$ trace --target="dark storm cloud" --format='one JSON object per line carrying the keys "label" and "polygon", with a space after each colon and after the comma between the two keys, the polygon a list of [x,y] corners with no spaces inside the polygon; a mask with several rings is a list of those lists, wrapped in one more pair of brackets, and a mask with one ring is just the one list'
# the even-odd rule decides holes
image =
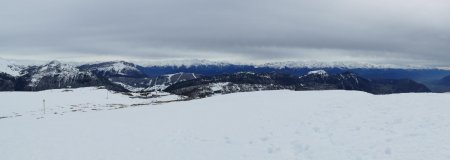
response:
{"label": "dark storm cloud", "polygon": [[121,0],[6,0],[0,7],[0,56],[11,57],[22,57],[79,58],[83,56],[127,58],[147,59],[202,58],[218,60],[255,61],[306,59],[324,61],[358,60],[371,62],[418,63],[425,65],[444,65],[450,62],[450,2],[443,0],[385,0],[375,1],[353,0],[316,0],[312,1],[300,0],[134,0],[127,1]]}

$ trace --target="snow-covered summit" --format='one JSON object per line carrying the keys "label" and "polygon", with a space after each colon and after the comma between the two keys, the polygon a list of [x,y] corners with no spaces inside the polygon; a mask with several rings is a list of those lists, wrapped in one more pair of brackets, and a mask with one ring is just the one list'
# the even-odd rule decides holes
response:
{"label": "snow-covered summit", "polygon": [[79,71],[75,66],[68,64],[64,64],[58,61],[52,61],[47,64],[40,66],[38,66],[40,73],[45,74],[53,74],[51,75],[65,73],[70,74],[79,72]]}
{"label": "snow-covered summit", "polygon": [[84,71],[88,71],[94,73],[98,75],[106,76],[121,77],[145,77],[144,73],[143,73],[137,68],[141,67],[135,64],[123,61],[111,61],[109,62],[104,62],[92,64],[87,64],[79,66],[77,67],[81,70]]}
{"label": "snow-covered summit", "polygon": [[241,64],[239,63],[232,63],[221,61],[213,61],[202,59],[187,59],[185,60],[171,60],[155,61],[143,62],[142,64],[145,66],[151,67],[154,66],[174,66],[178,67],[185,66],[189,67],[194,66],[206,66],[204,65],[225,66],[235,64]]}
{"label": "snow-covered summit", "polygon": [[328,73],[324,70],[314,70],[316,71],[312,71],[308,72],[308,75],[317,75],[328,76]]}
{"label": "snow-covered summit", "polygon": [[102,71],[108,71],[115,72],[119,74],[125,74],[126,71],[138,71],[135,64],[130,63],[122,61],[113,61],[115,62],[106,63],[102,63],[97,69],[97,70]]}
{"label": "snow-covered summit", "polygon": [[408,66],[397,65],[387,64],[377,64],[358,62],[329,62],[309,61],[285,61],[281,62],[274,62],[257,65],[259,67],[265,67],[282,69],[283,68],[315,68],[319,69],[324,68],[336,68],[355,69],[359,68],[374,69],[430,69],[429,67],[419,66],[412,66],[414,65]]}
{"label": "snow-covered summit", "polygon": [[47,77],[54,77],[58,79],[58,81],[67,81],[75,78],[81,76],[92,76],[92,74],[88,72],[83,72],[81,71],[73,65],[67,64],[62,63],[58,61],[52,61],[47,64],[40,66],[36,66],[31,69],[27,70],[31,76],[31,81],[30,86],[36,86],[40,82],[42,78]]}
{"label": "snow-covered summit", "polygon": [[0,57],[0,73],[5,73],[14,76],[20,76],[20,72],[24,69],[24,66],[16,64],[15,62],[9,60],[1,59]]}
{"label": "snow-covered summit", "polygon": [[82,65],[81,67],[85,66],[89,66],[89,69],[87,70],[94,70],[104,72],[112,72],[118,74],[126,74],[127,71],[138,71],[137,66],[135,64],[123,61],[111,61],[109,62],[104,62],[92,64]]}
{"label": "snow-covered summit", "polygon": [[345,61],[333,61],[329,62],[315,61],[284,61],[263,63],[245,62],[234,62],[218,61],[214,61],[202,59],[187,59],[183,60],[150,61],[142,62],[136,62],[136,63],[151,67],[154,66],[174,66],[179,67],[184,66],[188,67],[197,66],[206,66],[210,65],[217,66],[243,65],[254,66],[258,68],[266,67],[279,69],[286,68],[314,68],[318,69],[325,68],[336,68],[355,69],[359,68],[376,69],[436,69],[428,67],[416,65],[403,65],[385,64],[367,63],[363,62]]}

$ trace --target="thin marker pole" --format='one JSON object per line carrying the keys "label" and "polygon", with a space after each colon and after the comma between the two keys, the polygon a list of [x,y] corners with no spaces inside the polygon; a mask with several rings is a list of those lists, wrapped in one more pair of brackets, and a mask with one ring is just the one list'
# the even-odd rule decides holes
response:
{"label": "thin marker pole", "polygon": [[45,99],[43,99],[43,110],[44,116],[46,114],[45,101]]}

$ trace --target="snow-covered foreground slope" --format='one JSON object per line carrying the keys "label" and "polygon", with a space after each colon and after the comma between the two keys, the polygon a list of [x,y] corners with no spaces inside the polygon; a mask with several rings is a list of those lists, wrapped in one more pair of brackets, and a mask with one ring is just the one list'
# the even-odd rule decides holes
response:
{"label": "snow-covered foreground slope", "polygon": [[[150,105],[146,107],[128,108],[107,111],[51,116],[39,119],[29,116],[0,119],[0,160],[27,160],[34,159],[43,160],[78,159],[109,160],[135,159],[182,160],[190,159],[197,160],[226,160],[247,159],[251,160],[276,159],[350,160],[354,159],[369,160],[422,160],[426,159],[445,160],[450,158],[450,115],[450,94],[404,94],[376,96],[361,92],[341,91],[313,91],[305,92],[283,91],[266,91],[262,92],[240,93],[217,96],[198,100],[168,103],[160,105]],[[16,100],[26,100],[31,97],[21,97]],[[2,95],[1,100],[5,100]]]}
{"label": "snow-covered foreground slope", "polygon": [[[108,110],[140,106],[153,103],[159,101],[177,100],[179,96],[171,95],[155,98],[144,99],[138,98],[130,98],[130,96],[119,93],[115,93],[104,89],[99,89],[95,87],[85,87],[87,88],[69,89],[58,89],[35,92],[0,92],[0,119],[5,118],[21,117],[22,116],[26,117],[39,118],[43,116],[58,116],[69,113],[80,112],[84,112],[104,110]],[[44,114],[44,99],[45,101],[45,115]]]}

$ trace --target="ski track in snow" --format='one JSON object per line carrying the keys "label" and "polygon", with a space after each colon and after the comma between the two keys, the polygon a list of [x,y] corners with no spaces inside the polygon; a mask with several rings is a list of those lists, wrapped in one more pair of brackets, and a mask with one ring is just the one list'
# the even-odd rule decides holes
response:
{"label": "ski track in snow", "polygon": [[[315,160],[400,160],[422,160],[426,159],[439,160],[446,160],[450,158],[450,116],[448,116],[450,100],[450,94],[413,94],[373,95],[362,92],[350,91],[261,91],[263,92],[240,93],[216,96],[204,99],[171,103],[148,107],[128,108],[117,110],[68,114],[61,116],[47,115],[40,119],[30,116],[0,119],[0,160],[26,160],[30,159],[55,160],[65,159],[70,160],[89,160],[106,159],[110,160],[133,159],[183,160],[187,159],[204,160],[222,160],[239,159],[260,160],[264,159]],[[79,97],[71,97],[61,98],[61,101],[94,101],[102,105],[106,101],[102,90],[81,89]],[[22,93],[1,93],[0,99],[3,103],[1,108],[2,114],[6,104],[15,104],[20,99],[32,100],[41,99],[40,94]],[[112,94],[108,100],[123,103],[134,101],[120,95]],[[79,99],[85,94],[90,96],[97,95],[92,99]],[[11,97],[4,97],[11,94],[17,99],[8,101]]]}

